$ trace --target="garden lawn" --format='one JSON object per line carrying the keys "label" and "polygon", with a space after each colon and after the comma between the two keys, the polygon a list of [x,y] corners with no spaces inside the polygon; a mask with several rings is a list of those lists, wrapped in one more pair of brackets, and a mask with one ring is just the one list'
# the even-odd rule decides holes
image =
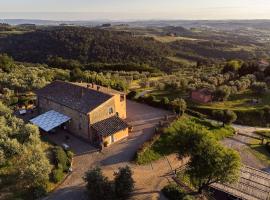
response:
{"label": "garden lawn", "polygon": [[217,123],[204,120],[193,117],[187,116],[183,116],[182,118],[174,122],[158,137],[157,137],[155,141],[146,145],[141,149],[137,153],[136,160],[135,160],[137,164],[147,164],[151,162],[159,159],[165,155],[168,155],[173,153],[177,153],[180,147],[177,144],[177,136],[182,133],[175,131],[174,126],[185,128],[191,128],[193,125],[201,129],[208,130],[218,141],[226,137],[231,137],[234,133],[234,129],[229,126],[222,127]]}

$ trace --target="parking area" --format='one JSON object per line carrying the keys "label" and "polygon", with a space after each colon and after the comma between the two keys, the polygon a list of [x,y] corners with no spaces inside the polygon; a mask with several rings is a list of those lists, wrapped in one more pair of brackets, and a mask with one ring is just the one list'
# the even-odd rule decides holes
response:
{"label": "parking area", "polygon": [[166,110],[153,107],[143,104],[128,100],[127,101],[127,122],[132,123],[134,124],[135,122],[139,123],[140,122],[146,122],[155,120],[159,120],[165,118],[166,115],[172,115],[172,112]]}
{"label": "parking area", "polygon": [[53,133],[43,133],[43,136],[47,139],[56,144],[63,147],[63,145],[68,145],[73,152],[77,155],[92,153],[97,151],[97,149],[95,148],[89,143],[85,141],[84,141],[80,138],[74,136],[66,131],[59,128]]}

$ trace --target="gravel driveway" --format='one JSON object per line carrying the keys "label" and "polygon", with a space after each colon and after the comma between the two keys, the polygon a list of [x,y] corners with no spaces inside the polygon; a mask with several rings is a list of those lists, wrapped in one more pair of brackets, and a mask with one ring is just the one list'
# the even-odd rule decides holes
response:
{"label": "gravel driveway", "polygon": [[237,125],[233,125],[234,128],[239,134],[231,138],[227,138],[223,140],[223,144],[238,151],[244,164],[250,166],[254,168],[259,169],[266,171],[270,170],[270,166],[260,161],[255,155],[250,152],[250,147],[249,145],[251,140],[258,137],[254,132],[254,131],[259,130],[268,130],[265,128],[260,128],[245,126]]}
{"label": "gravel driveway", "polygon": [[112,178],[113,176],[113,172],[122,166],[129,165],[132,169],[134,173],[134,178],[136,183],[136,187],[133,198],[136,199],[163,199],[163,198],[159,191],[168,181],[166,174],[171,171],[171,165],[175,168],[180,166],[181,164],[174,154],[166,159],[162,159],[159,161],[147,166],[138,166],[130,162],[134,157],[136,151],[143,143],[153,135],[154,129],[160,120],[166,115],[173,114],[167,111],[155,108],[142,104],[130,101],[127,101],[127,119],[129,123],[134,125],[134,130],[127,139],[119,142],[106,149],[101,153],[95,152],[80,154],[74,157],[73,173],[53,192],[47,197],[44,199],[55,200],[80,200],[87,199],[85,194],[83,177],[86,171],[95,166],[100,166],[103,170],[104,174]]}

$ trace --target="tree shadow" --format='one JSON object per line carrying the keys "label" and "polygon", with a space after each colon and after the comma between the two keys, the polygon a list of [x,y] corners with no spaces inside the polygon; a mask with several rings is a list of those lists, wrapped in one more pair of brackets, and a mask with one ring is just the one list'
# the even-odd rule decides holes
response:
{"label": "tree shadow", "polygon": [[67,187],[65,188],[59,189],[56,191],[48,195],[47,197],[43,198],[43,200],[63,200],[61,199],[68,200],[75,200],[73,199],[80,200],[86,200],[90,199],[88,198],[86,190],[84,186],[82,185],[80,186]]}

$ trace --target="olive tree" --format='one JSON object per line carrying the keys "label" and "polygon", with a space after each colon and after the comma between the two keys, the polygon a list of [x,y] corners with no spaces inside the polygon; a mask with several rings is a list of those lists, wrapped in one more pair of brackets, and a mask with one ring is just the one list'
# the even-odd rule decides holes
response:
{"label": "olive tree", "polygon": [[191,159],[188,163],[186,172],[189,176],[192,183],[197,188],[199,193],[200,193],[210,185],[217,182],[224,183],[232,183],[238,180],[241,165],[240,161],[240,157],[238,153],[231,149],[225,147],[220,144],[213,136],[208,130],[201,129],[201,127],[194,126],[190,128],[184,126],[177,130],[182,132],[178,137],[178,144],[181,148],[179,150],[179,158],[188,156]]}
{"label": "olive tree", "polygon": [[115,173],[114,183],[115,187],[115,194],[117,199],[121,200],[125,200],[129,198],[134,188],[134,181],[132,177],[132,172],[130,168],[131,167],[125,166],[127,167],[119,168],[119,172]]}

